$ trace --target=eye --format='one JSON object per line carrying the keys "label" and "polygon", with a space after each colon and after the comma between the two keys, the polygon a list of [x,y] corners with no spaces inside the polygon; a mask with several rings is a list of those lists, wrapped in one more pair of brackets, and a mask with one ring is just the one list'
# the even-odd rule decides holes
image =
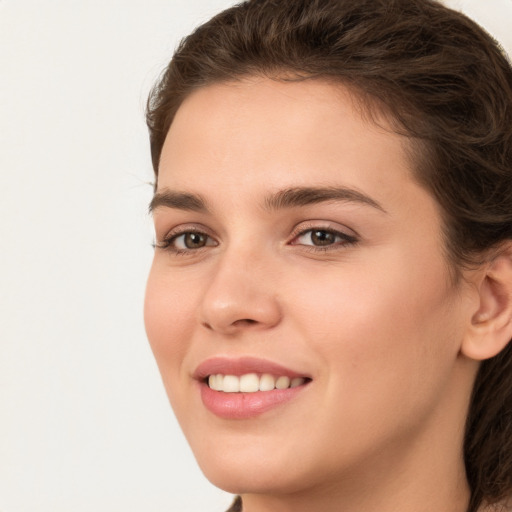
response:
{"label": "eye", "polygon": [[204,247],[208,244],[209,238],[206,234],[202,233],[194,232],[189,232],[173,237],[172,241],[174,245],[177,249],[183,250],[190,249],[198,249]]}
{"label": "eye", "polygon": [[190,252],[210,246],[215,246],[218,244],[215,240],[205,233],[197,231],[185,231],[176,234],[170,233],[163,241],[156,244],[156,247],[168,250],[177,254],[182,253]]}
{"label": "eye", "polygon": [[335,230],[323,228],[314,228],[303,231],[292,240],[292,245],[301,245],[322,248],[327,248],[331,246],[342,246],[354,244],[357,242],[357,237]]}

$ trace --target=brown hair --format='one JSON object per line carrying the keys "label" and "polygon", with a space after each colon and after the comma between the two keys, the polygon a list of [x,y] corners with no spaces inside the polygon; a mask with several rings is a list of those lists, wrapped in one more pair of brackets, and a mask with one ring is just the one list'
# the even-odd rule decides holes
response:
{"label": "brown hair", "polygon": [[[180,44],[172,60],[150,95],[147,112],[153,167],[157,177],[161,151],[174,115],[184,99],[196,89],[214,83],[237,80],[249,75],[265,75],[277,80],[325,79],[345,85],[354,91],[368,113],[377,106],[385,111],[397,131],[409,137],[415,177],[437,198],[443,212],[447,253],[455,271],[482,258],[506,240],[512,239],[512,68],[496,42],[480,27],[460,13],[451,10],[432,0],[250,0],[226,10],[198,28]],[[502,353],[482,364],[476,381],[468,418],[464,451],[467,476],[472,492],[469,512],[474,512],[483,501],[494,503],[512,493],[512,351],[510,343]]]}

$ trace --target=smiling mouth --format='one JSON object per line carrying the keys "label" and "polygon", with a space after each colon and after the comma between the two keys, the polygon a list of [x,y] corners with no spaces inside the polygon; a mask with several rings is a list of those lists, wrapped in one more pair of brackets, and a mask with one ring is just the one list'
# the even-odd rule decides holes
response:
{"label": "smiling mouth", "polygon": [[276,376],[269,374],[265,374],[259,375],[255,373],[248,373],[243,375],[215,374],[209,375],[205,380],[205,382],[211,390],[227,393],[254,393],[260,391],[264,391],[282,390],[299,387],[312,380],[305,377],[297,377],[291,378],[287,376]]}
{"label": "smiling mouth", "polygon": [[269,360],[252,357],[231,358],[227,357],[213,357],[202,362],[194,371],[193,377],[199,384],[200,395],[203,404],[207,410],[219,418],[227,420],[247,420],[256,418],[260,415],[294,401],[304,394],[312,381],[312,377],[299,370],[295,370]]}

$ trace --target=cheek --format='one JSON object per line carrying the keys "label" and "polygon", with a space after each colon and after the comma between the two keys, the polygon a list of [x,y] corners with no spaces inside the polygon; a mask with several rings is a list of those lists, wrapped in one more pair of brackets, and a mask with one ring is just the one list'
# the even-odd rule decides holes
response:
{"label": "cheek", "polygon": [[149,342],[167,389],[169,381],[178,377],[180,367],[187,350],[188,341],[191,337],[192,324],[191,315],[193,298],[190,293],[186,295],[173,277],[153,267],[149,275],[146,290],[144,309],[144,319],[146,331]]}
{"label": "cheek", "polygon": [[[381,254],[380,265],[356,264],[347,265],[345,273],[342,265],[336,275],[316,272],[315,277],[290,293],[301,307],[296,311],[296,321],[307,336],[327,371],[327,385],[333,394],[349,389],[353,406],[367,411],[367,406],[379,407],[385,403],[390,410],[400,409],[405,401],[415,407],[434,399],[441,386],[446,382],[457,356],[459,335],[454,327],[457,310],[456,296],[450,290],[443,261],[401,257],[396,254]],[[378,272],[379,268],[385,268],[387,272]]]}

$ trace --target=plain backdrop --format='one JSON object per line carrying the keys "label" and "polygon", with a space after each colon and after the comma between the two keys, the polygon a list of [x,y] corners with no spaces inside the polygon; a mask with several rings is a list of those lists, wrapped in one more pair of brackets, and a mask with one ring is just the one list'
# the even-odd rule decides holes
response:
{"label": "plain backdrop", "polygon": [[[214,13],[234,2],[223,0],[0,0],[0,512],[220,512],[226,509],[232,498],[210,485],[200,473],[171,412],[144,333],[142,314],[144,283],[152,255],[152,229],[146,207],[152,195],[149,151],[143,111],[148,91],[181,37]],[[454,0],[450,4],[465,10],[480,22],[512,52],[512,0]]]}

